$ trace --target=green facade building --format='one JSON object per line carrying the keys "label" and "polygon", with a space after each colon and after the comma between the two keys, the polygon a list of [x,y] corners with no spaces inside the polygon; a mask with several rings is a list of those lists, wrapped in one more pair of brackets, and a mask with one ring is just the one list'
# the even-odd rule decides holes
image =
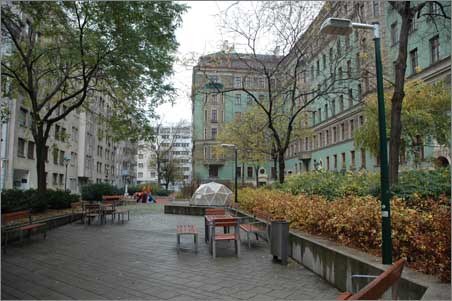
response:
{"label": "green facade building", "polygon": [[[331,89],[335,92],[318,98],[305,109],[309,135],[292,141],[285,155],[287,175],[318,169],[337,171],[378,170],[379,160],[368,152],[354,146],[353,133],[365,122],[363,114],[364,98],[376,89],[372,33],[356,29],[347,37],[319,35],[320,26],[327,17],[349,18],[356,22],[366,23],[379,22],[382,33],[382,52],[385,79],[393,79],[394,63],[397,57],[398,36],[400,29],[398,13],[386,2],[379,1],[361,2],[343,2],[326,2],[313,22],[300,39],[300,45],[308,53],[303,62],[304,71],[299,84],[302,90]],[[234,177],[234,163],[230,155],[217,159],[211,152],[217,134],[223,124],[239,119],[241,114],[249,108],[252,101],[240,91],[233,91],[215,95],[215,89],[224,91],[245,84],[253,88],[253,93],[258,97],[265,97],[265,80],[251,72],[245,55],[219,53],[202,57],[193,71],[192,101],[193,105],[193,178],[204,182],[212,180],[229,183]],[[447,19],[436,15],[439,8],[433,3],[428,3],[423,11],[431,16],[421,14],[410,32],[407,63],[407,79],[422,79],[428,82],[443,80],[450,84],[450,25]],[[424,141],[421,165],[430,165],[435,158],[441,164],[450,164],[450,148],[436,146],[435,141]],[[259,169],[259,183],[269,183],[275,179],[276,172],[270,161]],[[255,171],[245,162],[239,162],[238,174],[244,182],[255,183]],[[401,169],[412,168],[412,161],[409,154],[402,152]],[[259,57],[271,63],[278,58],[273,55]],[[444,2],[445,11],[450,17],[450,3]]]}

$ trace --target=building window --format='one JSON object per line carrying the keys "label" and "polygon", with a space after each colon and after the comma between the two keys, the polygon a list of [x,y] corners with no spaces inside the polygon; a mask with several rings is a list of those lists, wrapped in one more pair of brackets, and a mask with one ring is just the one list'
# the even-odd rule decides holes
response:
{"label": "building window", "polygon": [[333,98],[331,105],[332,116],[334,116],[336,113],[336,103],[334,99]]}
{"label": "building window", "polygon": [[355,168],[355,152],[353,149],[351,152],[350,150],[351,159],[350,168],[353,169]]}
{"label": "building window", "polygon": [[[359,84],[357,85],[358,91],[358,96],[360,100],[362,96],[362,89],[361,84]],[[352,101],[352,98],[351,99]]]}
{"label": "building window", "polygon": [[319,119],[318,117],[319,121],[317,122],[321,122],[322,118],[321,113],[321,108],[319,108],[318,111],[318,115]]}
{"label": "building window", "polygon": [[64,174],[59,174],[59,185],[62,186],[64,182]]}
{"label": "building window", "polygon": [[45,162],[48,162],[48,155],[49,147],[47,146],[45,146],[44,152],[44,156]]}
{"label": "building window", "polygon": [[235,104],[237,105],[241,105],[241,94],[236,94],[235,97]]}
{"label": "building window", "polygon": [[316,76],[319,76],[320,74],[320,62],[321,61],[317,60],[316,65]]}
{"label": "building window", "polygon": [[327,163],[326,166],[327,164],[326,169],[329,170],[330,170],[330,159],[328,155],[326,158]]}
{"label": "building window", "polygon": [[393,46],[398,43],[398,37],[397,22],[394,22],[391,26],[390,32],[391,44]]}
{"label": "building window", "polygon": [[241,172],[241,167],[237,167],[236,170],[236,174],[237,178],[241,178],[242,173]]}
{"label": "building window", "polygon": [[19,116],[18,118],[18,122],[20,126],[26,127],[27,124],[26,120],[27,122],[27,115],[28,111],[26,109],[22,108],[20,108]]}
{"label": "building window", "polygon": [[60,136],[60,126],[56,125],[55,126],[55,130],[54,135],[55,133],[54,138],[57,140],[61,139],[59,138]]}
{"label": "building window", "polygon": [[366,154],[364,149],[359,150],[361,151],[361,169],[365,169],[366,167]]}
{"label": "building window", "polygon": [[364,122],[364,116],[360,115],[359,118],[359,126],[363,126]]}
{"label": "building window", "polygon": [[339,110],[341,113],[344,109],[344,106],[343,95],[340,95],[339,98]]}
{"label": "building window", "polygon": [[345,132],[345,127],[344,123],[341,123],[340,128],[341,126],[341,139],[344,140],[346,139]]}
{"label": "building window", "polygon": [[379,11],[380,7],[379,5],[379,1],[372,1],[373,11],[373,16],[375,17],[379,16]]}
{"label": "building window", "polygon": [[242,81],[241,77],[235,77],[234,80],[234,88],[241,88],[242,86]]}
{"label": "building window", "polygon": [[214,178],[218,177],[218,166],[216,165],[209,165],[209,177]]}
{"label": "building window", "polygon": [[353,136],[354,130],[354,121],[352,118],[350,121],[350,138],[354,137]]}
{"label": "building window", "polygon": [[334,166],[334,170],[337,170],[337,155],[336,153],[333,157],[334,163],[333,161]]}
{"label": "building window", "polygon": [[257,80],[259,80],[259,87],[260,89],[264,89],[265,87],[265,78],[263,77],[261,77]]}
{"label": "building window", "polygon": [[350,79],[352,75],[352,73],[351,60],[347,60],[347,75]]}
{"label": "building window", "polygon": [[52,173],[52,184],[53,186],[57,186],[58,184],[58,174],[56,173]]}
{"label": "building window", "polygon": [[216,105],[218,102],[218,98],[217,100],[218,95],[217,94],[213,94],[215,95],[212,95],[212,99],[211,100],[212,104]]}
{"label": "building window", "polygon": [[324,107],[325,109],[324,110],[325,120],[328,119],[329,115],[328,117],[328,104],[325,104]]}
{"label": "building window", "polygon": [[142,163],[138,163],[138,168],[144,168],[144,164]]}
{"label": "building window", "polygon": [[409,34],[411,34],[417,29],[416,18],[415,16],[413,19],[412,17],[412,22],[411,22],[409,30]]}
{"label": "building window", "polygon": [[346,164],[345,153],[340,154],[342,155],[342,169],[346,169]]}
{"label": "building window", "polygon": [[343,74],[342,67],[339,67],[338,70],[339,79],[342,79],[343,77],[343,75],[342,72]]}
{"label": "building window", "polygon": [[345,46],[348,50],[350,47],[350,37],[351,36],[347,35],[345,37]]}
{"label": "building window", "polygon": [[333,48],[330,48],[329,51],[329,62],[331,66],[333,61],[334,60],[333,53]]}
{"label": "building window", "polygon": [[356,67],[359,74],[360,68],[361,70],[360,59],[360,55],[358,52],[356,55]]}
{"label": "building window", "polygon": [[212,110],[211,113],[211,122],[216,123],[217,121],[217,110]]}
{"label": "building window", "polygon": [[34,159],[35,143],[31,141],[29,141],[28,144],[28,148],[27,155],[28,159]]}
{"label": "building window", "polygon": [[326,55],[324,54],[322,54],[322,62],[323,68],[321,69],[325,69],[326,67]]}
{"label": "building window", "polygon": [[247,167],[247,177],[249,178],[253,177],[253,167]]}
{"label": "building window", "polygon": [[143,154],[139,154],[138,157],[139,159],[143,159],[144,157],[144,155]]}
{"label": "building window", "polygon": [[316,113],[314,112],[312,112],[312,125],[315,125],[316,123]]}
{"label": "building window", "polygon": [[138,178],[143,178],[143,172],[138,172]]}
{"label": "building window", "polygon": [[65,155],[64,151],[60,151],[59,156],[59,163],[60,165],[64,165],[64,153]]}
{"label": "building window", "polygon": [[348,89],[349,106],[349,108],[353,106],[353,93],[352,89]]}
{"label": "building window", "polygon": [[438,61],[439,61],[440,55],[440,50],[439,37],[438,35],[430,39],[431,58],[431,62],[432,64]]}
{"label": "building window", "polygon": [[333,127],[333,143],[336,143],[337,141],[337,128],[335,127]]}
{"label": "building window", "polygon": [[340,38],[338,38],[337,43],[337,57],[341,57],[341,42]]}
{"label": "building window", "polygon": [[25,157],[25,140],[21,138],[18,138],[18,157]]}
{"label": "building window", "polygon": [[248,94],[247,97],[247,104],[251,104],[253,100],[252,96]]}
{"label": "building window", "polygon": [[212,128],[211,131],[211,139],[215,140],[217,136],[217,128]]}
{"label": "building window", "polygon": [[410,51],[411,70],[411,74],[415,74],[418,66],[418,57],[417,48],[413,49],[415,50]]}

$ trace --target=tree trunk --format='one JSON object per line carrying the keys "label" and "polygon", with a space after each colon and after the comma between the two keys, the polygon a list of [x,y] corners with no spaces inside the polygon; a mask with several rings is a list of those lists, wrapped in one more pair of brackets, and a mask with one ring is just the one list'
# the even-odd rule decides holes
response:
{"label": "tree trunk", "polygon": [[284,173],[285,171],[285,161],[284,154],[279,153],[278,157],[279,175],[279,183],[283,184],[285,179]]}
{"label": "tree trunk", "polygon": [[256,186],[257,187],[259,186],[258,175],[259,166],[255,167],[255,172]]}
{"label": "tree trunk", "polygon": [[245,183],[245,176],[244,178],[245,169],[244,171],[245,165],[246,164],[242,163],[241,177],[242,185],[243,187]]}
{"label": "tree trunk", "polygon": [[398,183],[399,158],[402,126],[401,121],[402,104],[405,94],[404,89],[406,69],[407,53],[409,30],[413,17],[409,2],[404,4],[403,13],[399,12],[401,19],[401,28],[399,37],[398,54],[395,69],[395,83],[394,92],[391,101],[391,126],[389,146],[389,180],[391,186]]}
{"label": "tree trunk", "polygon": [[46,188],[47,183],[46,174],[46,143],[47,139],[44,135],[43,131],[44,132],[43,128],[38,128],[33,137],[35,142],[36,154],[36,162],[37,180],[37,184],[38,192],[42,193],[46,191],[47,187]]}
{"label": "tree trunk", "polygon": [[274,177],[271,177],[275,179],[277,178],[277,171],[278,169],[277,167],[278,163],[277,165],[278,162],[276,154],[274,157],[273,155],[274,170]]}

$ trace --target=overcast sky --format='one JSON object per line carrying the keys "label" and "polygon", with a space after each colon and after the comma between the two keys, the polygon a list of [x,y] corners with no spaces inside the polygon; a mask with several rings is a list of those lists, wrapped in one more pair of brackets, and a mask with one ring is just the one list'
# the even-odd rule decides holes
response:
{"label": "overcast sky", "polygon": [[[222,8],[227,6],[229,2],[201,1],[191,1],[189,2],[183,2],[191,7],[183,16],[183,22],[181,27],[177,30],[176,35],[178,41],[180,45],[178,51],[178,58],[183,59],[190,57],[197,58],[198,56],[220,50],[222,42],[218,25],[220,24],[215,16]],[[181,120],[191,121],[191,104],[190,100],[192,69],[178,62],[175,66],[175,73],[173,78],[173,82],[178,91],[178,95],[174,105],[168,104],[163,105],[157,108],[157,111],[165,123],[176,123]]]}

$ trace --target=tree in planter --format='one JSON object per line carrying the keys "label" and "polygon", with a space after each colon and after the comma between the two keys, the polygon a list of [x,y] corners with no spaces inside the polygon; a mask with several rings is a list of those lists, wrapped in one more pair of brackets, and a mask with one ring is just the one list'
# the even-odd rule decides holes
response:
{"label": "tree in planter", "polygon": [[136,109],[146,97],[151,97],[151,107],[155,106],[164,96],[174,89],[164,82],[172,70],[173,53],[177,46],[174,33],[180,22],[180,15],[184,10],[184,6],[169,2],[17,2],[13,6],[2,4],[1,11],[2,35],[11,41],[13,48],[12,54],[2,60],[2,76],[9,78],[16,98],[23,98],[31,111],[32,122],[31,131],[36,145],[38,188],[39,192],[46,191],[45,166],[45,150],[50,131],[53,125],[81,106],[96,91],[108,92],[119,101],[125,101],[132,113],[122,112],[129,120],[133,118]]}
{"label": "tree in planter", "polygon": [[[403,125],[401,134],[400,147],[414,155],[415,161],[421,160],[421,152],[427,140],[433,139],[440,145],[448,145],[450,140],[450,131],[451,123],[449,114],[450,102],[450,89],[446,88],[444,83],[428,84],[421,81],[411,81],[405,85],[404,89],[405,93],[404,102],[405,104],[401,113],[401,121]],[[374,155],[378,155],[379,151],[378,117],[377,98],[376,93],[369,95],[364,112],[365,121],[362,127],[356,130],[354,137],[355,144],[368,150]],[[393,90],[389,88],[385,94],[385,99],[387,107],[386,114],[388,118],[393,113],[389,104]],[[388,125],[387,130],[388,135],[392,130],[391,125]],[[428,104],[425,103],[428,98]]]}
{"label": "tree in planter", "polygon": [[[198,98],[205,96],[206,101],[209,94],[219,93],[225,96],[235,91],[245,95],[265,114],[268,128],[273,137],[274,145],[274,154],[278,162],[278,178],[280,183],[284,183],[285,173],[285,154],[293,142],[293,131],[300,117],[305,117],[304,123],[308,121],[305,114],[316,100],[322,99],[327,103],[333,103],[337,95],[347,95],[349,87],[349,80],[360,78],[358,72],[343,72],[343,65],[348,56],[349,44],[345,48],[342,40],[336,43],[327,38],[319,36],[321,18],[316,18],[311,26],[311,21],[316,13],[312,3],[294,2],[253,2],[254,8],[247,11],[238,6],[236,12],[233,7],[227,10],[224,27],[233,34],[240,45],[246,45],[242,52],[225,48],[223,52],[202,57],[196,68],[196,72],[205,75],[204,81],[199,78],[194,79],[200,89],[196,91]],[[216,76],[211,73],[212,69],[230,68],[231,65],[241,67],[241,81],[239,85],[227,83],[227,78],[225,84],[216,82]],[[328,46],[338,50],[328,58],[328,64],[322,63],[325,67],[320,70],[320,59],[316,62],[310,60]],[[310,37],[309,42],[301,38],[303,34]],[[282,127],[276,125],[279,117]],[[265,94],[263,99],[255,94]],[[260,86],[257,93],[256,85]]]}
{"label": "tree in planter", "polygon": [[437,1],[423,2],[402,1],[398,2],[390,0],[389,4],[397,13],[401,20],[401,26],[398,41],[398,53],[395,65],[395,70],[394,89],[391,98],[391,113],[390,117],[391,123],[390,127],[389,156],[389,179],[392,186],[398,183],[398,176],[399,162],[402,133],[402,105],[406,94],[405,87],[405,82],[408,53],[408,40],[413,23],[415,19],[430,19],[438,31],[438,26],[435,21],[439,18],[445,19],[444,25],[441,27],[450,32],[450,2]]}

